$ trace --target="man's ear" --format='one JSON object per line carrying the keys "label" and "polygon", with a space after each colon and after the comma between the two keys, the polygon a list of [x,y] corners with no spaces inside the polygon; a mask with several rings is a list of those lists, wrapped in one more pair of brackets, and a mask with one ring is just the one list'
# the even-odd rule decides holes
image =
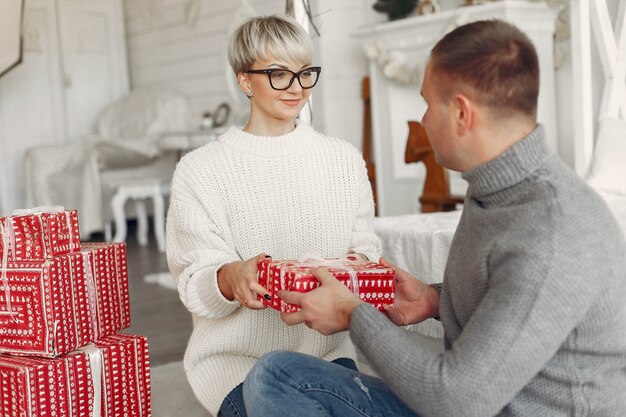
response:
{"label": "man's ear", "polygon": [[475,122],[476,113],[476,106],[465,94],[458,94],[454,99],[454,110],[455,122],[458,134],[461,136],[465,135],[473,126]]}

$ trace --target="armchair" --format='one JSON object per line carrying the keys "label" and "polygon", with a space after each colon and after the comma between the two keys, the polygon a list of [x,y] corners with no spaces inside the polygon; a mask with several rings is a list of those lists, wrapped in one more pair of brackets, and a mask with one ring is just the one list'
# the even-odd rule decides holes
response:
{"label": "armchair", "polygon": [[41,146],[29,149],[25,156],[26,202],[28,206],[35,206],[55,204],[78,209],[81,238],[88,238],[91,233],[104,230],[111,224],[113,217],[111,202],[116,186],[121,182],[147,178],[162,182],[171,179],[177,159],[176,151],[166,151],[159,148],[158,140],[164,133],[188,131],[191,123],[191,112],[188,100],[182,95],[169,91],[150,89],[136,90],[107,106],[99,117],[96,132],[73,143]]}

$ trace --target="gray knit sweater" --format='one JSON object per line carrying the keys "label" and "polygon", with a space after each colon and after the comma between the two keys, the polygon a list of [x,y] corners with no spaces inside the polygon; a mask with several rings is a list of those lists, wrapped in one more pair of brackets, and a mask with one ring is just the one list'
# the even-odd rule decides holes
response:
{"label": "gray knit sweater", "polygon": [[543,128],[539,127],[494,160],[463,173],[469,185],[462,216],[451,247],[440,300],[440,317],[445,330],[446,353],[437,356],[415,342],[414,335],[390,323],[386,317],[367,305],[358,306],[351,320],[351,337],[393,391],[420,416],[541,416],[626,416],[626,263],[624,238],[615,220],[602,200],[557,158],[548,153]]}

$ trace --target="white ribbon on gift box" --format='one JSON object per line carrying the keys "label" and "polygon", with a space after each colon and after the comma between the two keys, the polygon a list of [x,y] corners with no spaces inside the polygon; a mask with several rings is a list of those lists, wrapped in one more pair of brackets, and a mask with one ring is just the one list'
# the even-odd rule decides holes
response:
{"label": "white ribbon on gift box", "polygon": [[83,352],[87,354],[90,362],[92,382],[94,393],[92,407],[92,417],[101,417],[102,390],[104,386],[103,382],[104,372],[104,358],[101,350],[92,343],[76,350],[76,352]]}
{"label": "white ribbon on gift box", "polygon": [[[359,287],[356,272],[352,266],[356,262],[349,259],[325,259],[317,255],[306,254],[299,258],[296,265],[293,267],[303,267],[301,266],[312,268],[316,267],[331,268],[333,269],[347,272],[350,278],[350,284],[349,288],[358,298],[359,294]],[[285,274],[290,267],[281,267],[280,276],[281,288],[285,290]],[[284,305],[284,300],[280,302]]]}
{"label": "white ribbon on gift box", "polygon": [[27,209],[14,209],[11,216],[15,217],[45,213],[49,213],[51,214],[65,211],[64,210],[64,207],[56,205],[57,206],[38,206],[33,208]]}
{"label": "white ribbon on gift box", "polygon": [[91,263],[89,257],[89,252],[82,252],[85,283],[86,283],[87,297],[91,325],[94,337],[94,341],[100,339],[98,314],[97,307],[97,285],[92,270]]}
{"label": "white ribbon on gift box", "polygon": [[9,284],[6,269],[7,269],[9,246],[12,245],[11,248],[15,248],[14,237],[14,231],[12,221],[12,217],[8,216],[4,219],[8,227],[5,227],[0,220],[0,233],[2,236],[3,248],[2,261],[2,265],[0,265],[0,272],[4,289],[5,297],[5,302],[7,307],[7,311],[0,311],[0,315],[10,315],[14,321],[18,321],[15,316],[19,313],[16,311],[14,312],[11,305]]}
{"label": "white ribbon on gift box", "polygon": [[[11,215],[6,217],[4,226],[0,221],[0,235],[2,235],[3,248],[2,259],[2,265],[0,265],[0,272],[4,289],[7,311],[0,311],[0,315],[10,315],[13,320],[17,322],[16,316],[18,312],[13,310],[11,305],[10,294],[6,269],[7,270],[8,254],[11,250],[14,259],[16,246],[15,241],[15,232],[13,224],[13,218],[28,215],[40,215],[46,213],[52,214],[65,211],[63,206],[39,206],[31,209],[17,209],[13,211]],[[70,251],[73,247],[73,237],[71,231],[71,222],[69,213],[66,214],[66,223],[68,228],[70,241]]]}

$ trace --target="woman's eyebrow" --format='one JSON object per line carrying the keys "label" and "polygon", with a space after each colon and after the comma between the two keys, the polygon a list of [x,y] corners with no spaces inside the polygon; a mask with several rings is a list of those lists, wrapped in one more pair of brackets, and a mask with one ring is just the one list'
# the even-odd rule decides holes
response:
{"label": "woman's eyebrow", "polygon": [[273,63],[268,65],[270,67],[278,67],[283,69],[287,69],[289,68],[285,65],[277,63]]}
{"label": "woman's eyebrow", "polygon": [[[273,64],[269,64],[268,67],[278,67],[284,69],[289,69],[286,65],[277,63],[271,63]],[[303,69],[308,67],[312,64],[305,64],[299,69]]]}

